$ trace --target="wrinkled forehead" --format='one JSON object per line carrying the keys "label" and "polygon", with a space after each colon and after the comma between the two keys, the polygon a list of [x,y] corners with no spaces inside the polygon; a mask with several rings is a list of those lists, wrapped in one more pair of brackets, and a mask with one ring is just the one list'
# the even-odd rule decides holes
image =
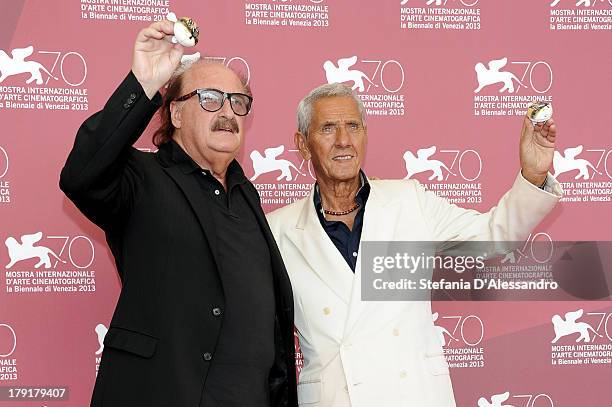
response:
{"label": "wrinkled forehead", "polygon": [[344,96],[330,96],[319,99],[313,103],[313,123],[332,122],[341,122],[354,121],[361,122],[361,115],[357,103],[352,98]]}
{"label": "wrinkled forehead", "polygon": [[187,93],[199,88],[212,88],[227,92],[245,92],[245,88],[239,76],[233,71],[220,63],[204,63],[197,64],[192,67],[184,74],[182,86],[183,93]]}

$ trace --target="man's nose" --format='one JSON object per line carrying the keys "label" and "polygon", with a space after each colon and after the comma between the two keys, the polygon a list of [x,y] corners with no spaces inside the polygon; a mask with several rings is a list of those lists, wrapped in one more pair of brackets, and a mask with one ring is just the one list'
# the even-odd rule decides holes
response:
{"label": "man's nose", "polygon": [[350,135],[346,128],[346,126],[342,125],[341,125],[337,127],[336,134],[336,145],[341,147],[345,147],[351,144]]}
{"label": "man's nose", "polygon": [[231,103],[229,99],[230,98],[225,98],[224,101],[223,105],[220,111],[221,115],[230,118],[234,117],[234,113],[231,107]]}

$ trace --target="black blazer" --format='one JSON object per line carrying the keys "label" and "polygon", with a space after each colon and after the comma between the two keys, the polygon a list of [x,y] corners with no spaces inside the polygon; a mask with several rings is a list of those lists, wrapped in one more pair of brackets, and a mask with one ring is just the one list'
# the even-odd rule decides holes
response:
{"label": "black blazer", "polygon": [[[121,293],[104,342],[105,346],[92,399],[91,406],[127,407],[144,406],[198,406],[214,354],[224,314],[212,310],[224,307],[223,274],[218,272],[218,256],[214,225],[201,198],[202,191],[195,177],[186,175],[184,166],[174,161],[167,148],[162,146],[156,154],[141,152],[130,146],[138,139],[161,104],[160,94],[150,101],[131,72],[114,93],[101,111],[88,118],[79,129],[74,146],[61,173],[60,188],[89,219],[104,230],[122,282]],[[293,302],[290,282],[281,257],[260,205],[259,196],[251,182],[241,186],[263,230],[271,252],[276,304],[275,363],[269,378],[271,406],[297,406],[293,325]]]}

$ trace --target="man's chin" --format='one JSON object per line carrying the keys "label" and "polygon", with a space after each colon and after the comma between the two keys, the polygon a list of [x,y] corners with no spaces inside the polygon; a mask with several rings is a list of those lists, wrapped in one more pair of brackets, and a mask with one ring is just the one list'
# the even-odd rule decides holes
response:
{"label": "man's chin", "polygon": [[208,147],[212,150],[218,153],[236,154],[240,148],[240,143],[235,139],[233,140],[209,140],[212,141],[208,143]]}
{"label": "man's chin", "polygon": [[355,170],[347,171],[338,171],[331,174],[332,181],[333,180],[337,182],[349,182],[354,180],[359,177],[359,169]]}
{"label": "man's chin", "polygon": [[218,157],[225,156],[230,157],[228,158],[232,159],[236,158],[238,154],[238,150],[226,149],[218,148],[220,149],[211,148],[213,154],[217,155]]}

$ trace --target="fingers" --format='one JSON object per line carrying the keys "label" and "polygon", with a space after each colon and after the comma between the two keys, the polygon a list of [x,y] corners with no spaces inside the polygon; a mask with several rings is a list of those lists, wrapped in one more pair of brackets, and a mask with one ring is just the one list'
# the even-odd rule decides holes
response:
{"label": "fingers", "polygon": [[547,129],[556,128],[554,120],[551,118],[545,123],[544,124],[544,128]]}
{"label": "fingers", "polygon": [[557,132],[556,124],[552,118],[545,122],[537,123],[533,124],[529,118],[526,115],[523,122],[523,129],[522,134],[523,140],[528,140],[532,138],[539,144],[548,148],[554,148]]}
{"label": "fingers", "polygon": [[546,121],[547,122],[532,123],[530,119],[529,119],[526,115],[523,123],[523,127],[532,128],[535,132],[550,131],[556,131],[556,126],[554,121],[552,118]]}
{"label": "fingers", "polygon": [[535,133],[537,140],[540,140],[540,144],[546,147],[554,147],[556,139],[556,126],[553,122],[553,124],[548,126],[544,125],[541,130]]}
{"label": "fingers", "polygon": [[556,138],[557,129],[556,125],[553,119],[549,119],[546,123],[542,123],[542,126],[539,132],[548,140],[554,142],[555,136]]}
{"label": "fingers", "polygon": [[152,24],[148,27],[140,31],[137,38],[137,41],[145,41],[149,39],[153,39],[160,40],[165,38],[165,37],[173,35],[173,23],[167,20],[162,20],[156,22]]}
{"label": "fingers", "polygon": [[555,142],[556,136],[557,131],[556,126],[553,122],[548,128],[546,133],[545,135],[548,141],[552,142],[553,143]]}
{"label": "fingers", "polygon": [[534,126],[530,119],[526,116],[525,115],[524,119],[521,132],[521,139],[523,140],[527,140],[534,136],[533,135],[535,130]]}
{"label": "fingers", "polygon": [[170,58],[174,66],[178,66],[182,57],[184,52],[184,48],[182,45],[178,44],[174,44],[173,47],[170,52]]}
{"label": "fingers", "polygon": [[149,27],[156,30],[164,33],[167,35],[173,35],[174,33],[174,23],[173,23],[168,20],[164,19],[156,22],[150,25]]}
{"label": "fingers", "polygon": [[523,135],[527,134],[533,130],[533,125],[527,115],[524,118],[521,135],[522,133]]}
{"label": "fingers", "polygon": [[160,40],[164,38],[166,34],[162,32],[154,29],[150,27],[148,27],[140,31],[138,40],[143,41],[144,41],[151,38],[154,39]]}

